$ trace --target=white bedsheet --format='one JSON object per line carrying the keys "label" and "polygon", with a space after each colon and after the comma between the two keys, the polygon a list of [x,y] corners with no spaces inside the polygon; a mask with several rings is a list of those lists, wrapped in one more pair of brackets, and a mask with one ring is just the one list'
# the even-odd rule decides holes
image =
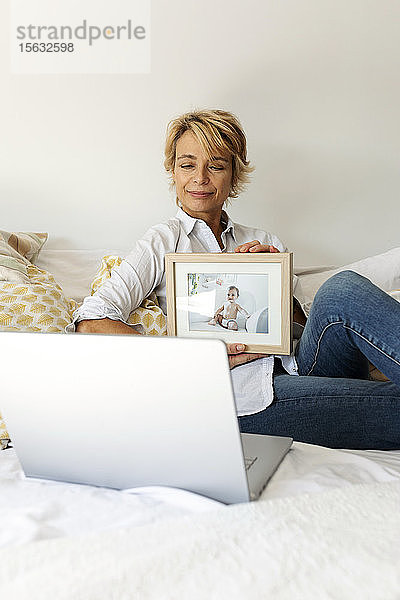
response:
{"label": "white bedsheet", "polygon": [[0,562],[0,590],[5,597],[21,600],[96,600],[103,598],[114,600],[235,600],[270,598],[274,600],[398,600],[400,588],[400,515],[400,481],[388,483],[352,485],[322,493],[301,495],[227,507],[201,515],[195,515],[134,528],[117,529],[75,538],[55,539],[8,548]]}
{"label": "white bedsheet", "polygon": [[[25,479],[14,450],[0,451],[0,546],[11,546],[44,539],[81,535],[110,529],[142,526],[172,518],[178,518],[200,512],[227,509],[224,504],[185,491],[159,487],[138,488],[130,491],[121,492],[104,488]],[[308,492],[313,494],[335,488],[341,488],[363,483],[400,481],[400,451],[359,451],[337,450],[295,442],[262,494],[262,500],[295,496]]]}

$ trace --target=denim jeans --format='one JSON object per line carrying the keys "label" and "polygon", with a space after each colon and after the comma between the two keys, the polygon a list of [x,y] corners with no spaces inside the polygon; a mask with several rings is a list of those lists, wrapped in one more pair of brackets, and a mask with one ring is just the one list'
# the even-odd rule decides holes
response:
{"label": "denim jeans", "polygon": [[[274,377],[275,401],[263,411],[239,418],[240,431],[276,435],[288,435],[297,440],[337,448],[400,449],[400,304],[365,278],[351,271],[345,271],[335,275],[323,284],[316,295],[302,336],[296,349],[296,358],[299,370],[299,377],[288,375],[278,369]],[[389,382],[368,381],[368,360],[389,378]]]}

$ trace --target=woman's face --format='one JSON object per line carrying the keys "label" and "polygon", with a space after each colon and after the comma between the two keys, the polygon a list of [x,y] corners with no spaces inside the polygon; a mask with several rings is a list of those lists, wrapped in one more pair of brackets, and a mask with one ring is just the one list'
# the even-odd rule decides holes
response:
{"label": "woman's face", "polygon": [[220,215],[224,203],[227,199],[231,188],[232,172],[232,161],[230,155],[220,153],[210,160],[202,149],[199,143],[190,131],[186,131],[179,139],[176,146],[176,153],[173,177],[176,187],[176,193],[184,211],[193,217],[204,218]]}

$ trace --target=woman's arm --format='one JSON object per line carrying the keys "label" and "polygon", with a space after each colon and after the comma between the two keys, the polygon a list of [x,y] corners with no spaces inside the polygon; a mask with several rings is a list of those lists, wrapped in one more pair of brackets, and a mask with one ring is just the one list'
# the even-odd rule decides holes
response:
{"label": "woman's arm", "polygon": [[166,253],[175,251],[177,232],[168,224],[161,224],[150,229],[142,239],[137,242],[132,252],[122,261],[120,265],[111,271],[111,275],[93,295],[85,298],[83,304],[75,311],[73,324],[68,326],[67,331],[75,330],[80,332],[105,333],[138,333],[127,324],[129,316],[153,290],[159,286],[164,277],[164,257]]}
{"label": "woman's arm", "polygon": [[101,319],[97,319],[83,320],[79,322],[76,327],[76,332],[83,333],[93,333],[116,334],[127,334],[142,335],[132,327],[120,321],[113,320],[106,318]]}

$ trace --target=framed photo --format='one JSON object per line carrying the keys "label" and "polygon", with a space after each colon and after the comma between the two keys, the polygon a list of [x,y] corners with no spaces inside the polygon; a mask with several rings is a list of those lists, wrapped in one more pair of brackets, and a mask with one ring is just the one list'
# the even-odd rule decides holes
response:
{"label": "framed photo", "polygon": [[166,255],[165,260],[167,292],[167,331],[170,336],[206,338],[213,337],[229,342],[247,344],[246,352],[288,355],[292,352],[292,323],[293,303],[292,288],[293,258],[292,253],[215,253],[189,254],[175,253]]}

